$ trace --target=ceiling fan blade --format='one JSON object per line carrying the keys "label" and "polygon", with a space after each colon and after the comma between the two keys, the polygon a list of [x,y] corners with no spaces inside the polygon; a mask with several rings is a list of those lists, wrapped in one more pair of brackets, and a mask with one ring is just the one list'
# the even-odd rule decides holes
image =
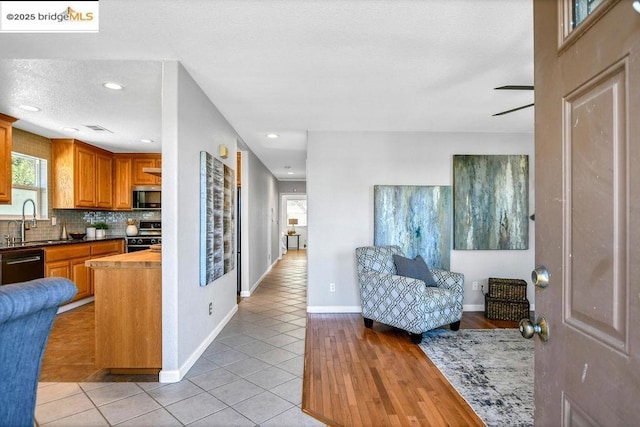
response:
{"label": "ceiling fan blade", "polygon": [[506,86],[502,86],[494,88],[496,90],[534,90],[534,86],[532,85],[504,85]]}
{"label": "ceiling fan blade", "polygon": [[497,113],[492,115],[493,116],[499,116],[514,112],[520,110],[534,106],[534,102],[530,104],[526,105],[512,109]]}

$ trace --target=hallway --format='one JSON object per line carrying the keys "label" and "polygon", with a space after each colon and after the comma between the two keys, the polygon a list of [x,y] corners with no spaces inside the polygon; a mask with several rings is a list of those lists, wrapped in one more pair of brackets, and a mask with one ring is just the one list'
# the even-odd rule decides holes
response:
{"label": "hallway", "polygon": [[290,251],[269,272],[251,297],[243,298],[239,304],[238,311],[180,383],[162,384],[155,382],[84,382],[76,383],[54,382],[41,382],[39,386],[36,416],[39,425],[82,426],[134,425],[147,426],[199,426],[281,426],[324,425],[301,411],[306,318],[306,250]]}

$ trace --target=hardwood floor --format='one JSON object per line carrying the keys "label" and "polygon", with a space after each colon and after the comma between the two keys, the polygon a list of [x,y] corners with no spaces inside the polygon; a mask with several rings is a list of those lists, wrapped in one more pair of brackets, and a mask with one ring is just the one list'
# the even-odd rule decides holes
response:
{"label": "hardwood floor", "polygon": [[[480,426],[485,425],[417,345],[413,344],[405,332],[376,322],[372,330],[365,328],[360,314],[308,314],[302,408],[308,414],[331,426],[392,426],[413,425],[436,426]],[[517,322],[487,320],[482,313],[464,313],[460,327],[469,329],[517,327]]]}

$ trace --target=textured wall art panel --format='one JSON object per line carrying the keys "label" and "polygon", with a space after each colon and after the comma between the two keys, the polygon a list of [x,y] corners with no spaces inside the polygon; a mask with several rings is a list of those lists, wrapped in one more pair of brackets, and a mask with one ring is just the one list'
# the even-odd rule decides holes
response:
{"label": "textured wall art panel", "polygon": [[235,221],[234,197],[236,193],[235,186],[235,174],[233,169],[224,164],[224,186],[223,213],[222,217],[223,221],[223,233],[224,255],[224,273],[226,274],[235,268],[235,229],[234,225]]}
{"label": "textured wall art panel", "polygon": [[467,250],[528,250],[529,227],[529,168],[527,155],[455,155],[453,161],[454,187],[454,249]]}
{"label": "textured wall art panel", "polygon": [[219,160],[203,150],[200,160],[200,197],[201,201],[200,230],[200,285],[205,286],[235,268],[234,255],[234,211],[234,203],[235,185],[233,169],[226,166]]}
{"label": "textured wall art panel", "polygon": [[401,247],[406,256],[413,258],[417,255],[421,255],[430,267],[448,270],[450,265],[451,235],[451,186],[393,186],[375,185],[374,190],[374,245],[397,245]]}

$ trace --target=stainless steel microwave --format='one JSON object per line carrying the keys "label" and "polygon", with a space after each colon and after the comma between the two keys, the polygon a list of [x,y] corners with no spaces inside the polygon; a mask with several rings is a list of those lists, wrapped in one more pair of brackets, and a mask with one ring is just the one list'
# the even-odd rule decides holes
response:
{"label": "stainless steel microwave", "polygon": [[133,186],[132,205],[132,209],[137,210],[157,210],[161,209],[161,186]]}

